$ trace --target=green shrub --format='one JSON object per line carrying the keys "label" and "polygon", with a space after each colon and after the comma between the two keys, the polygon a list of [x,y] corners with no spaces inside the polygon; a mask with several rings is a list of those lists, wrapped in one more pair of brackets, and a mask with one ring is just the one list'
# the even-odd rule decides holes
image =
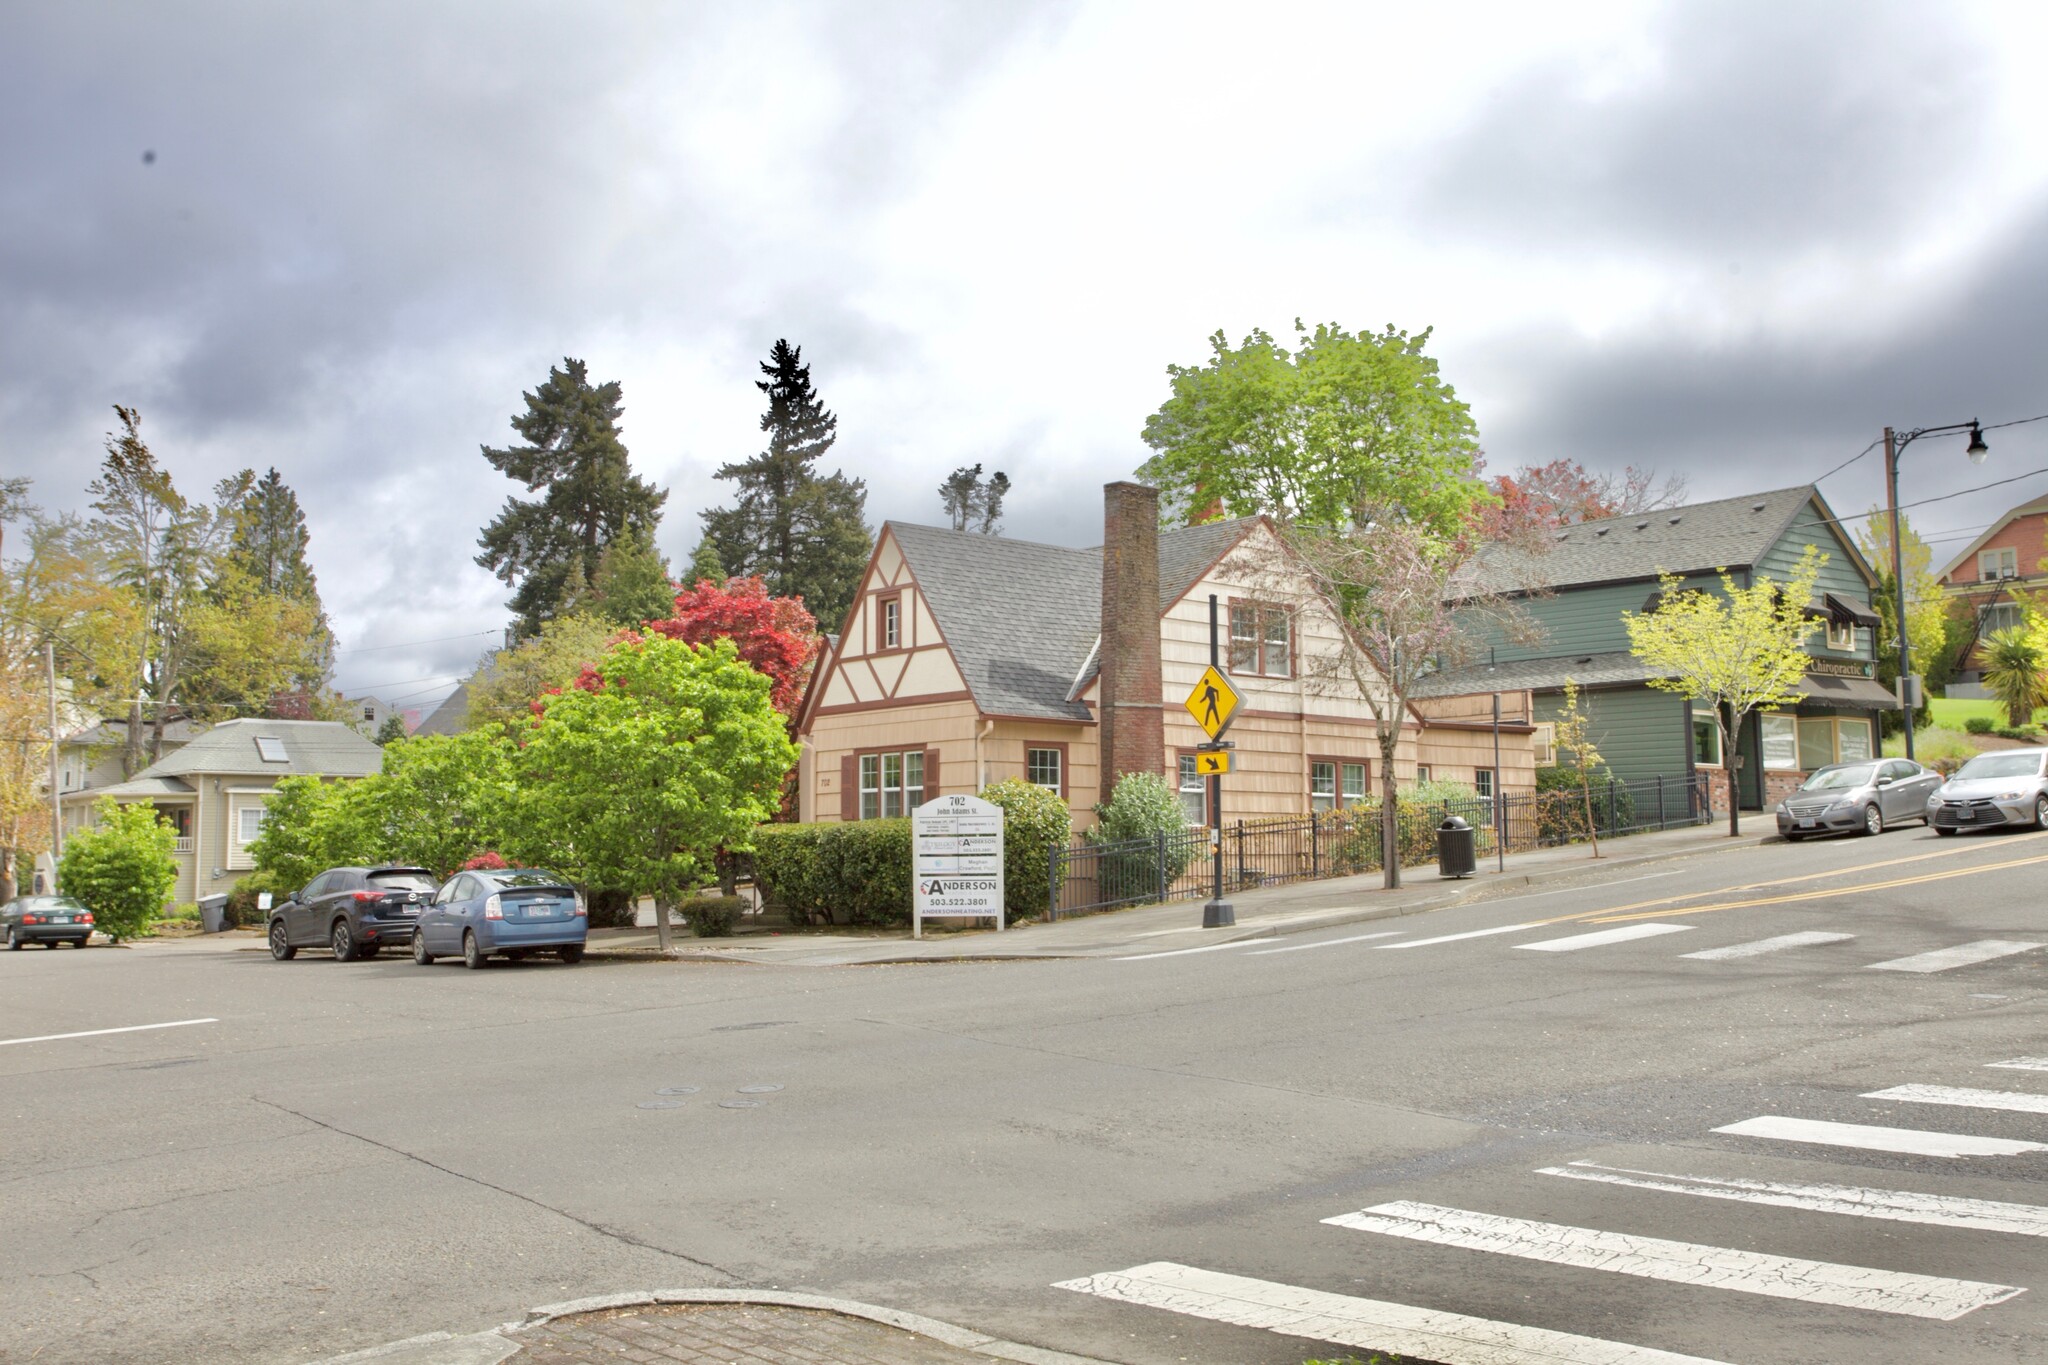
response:
{"label": "green shrub", "polygon": [[1072,835],[1071,816],[1067,803],[1053,792],[1013,777],[984,787],[980,797],[1004,809],[1004,901],[1007,921],[1016,922],[1046,914],[1050,896],[1050,849],[1066,844]]}
{"label": "green shrub", "polygon": [[808,924],[812,915],[822,915],[828,922],[861,925],[901,925],[909,923],[911,903],[911,831],[907,817],[828,824],[775,824],[758,827],[753,835],[755,876],[770,904],[786,912],[794,924]]}
{"label": "green shrub", "polygon": [[698,937],[707,938],[731,936],[738,920],[747,908],[747,901],[741,896],[694,896],[685,902],[683,907],[693,934]]}
{"label": "green shrub", "polygon": [[2039,741],[2041,731],[2032,725],[2026,726],[2000,726],[1991,732],[2000,737],[2031,743]]}
{"label": "green shrub", "polygon": [[[1588,837],[1587,792],[1582,787],[1580,770],[1566,765],[1536,769],[1537,817],[1537,836],[1539,844],[1549,845],[1579,841]],[[1603,767],[1591,771],[1589,786],[1594,831],[1603,836],[1633,827],[1635,820],[1633,794],[1625,784],[1613,778],[1611,771]]]}
{"label": "green shrub", "polygon": [[1966,732],[1972,734],[1989,734],[1994,730],[1996,723],[1993,718],[1986,716],[1969,716],[1964,721],[1963,727]]}
{"label": "green shrub", "polygon": [[1143,840],[1153,846],[1138,851],[1104,855],[1096,864],[1098,895],[1104,900],[1150,899],[1157,896],[1161,870],[1157,841],[1165,835],[1164,881],[1169,888],[1182,875],[1203,846],[1186,837],[1186,814],[1177,791],[1160,774],[1136,772],[1120,776],[1109,802],[1094,806],[1097,822],[1087,833],[1087,842],[1099,845]]}
{"label": "green shrub", "polygon": [[298,886],[287,886],[275,873],[259,869],[240,878],[229,891],[223,918],[226,927],[263,927],[267,922],[270,912],[258,908],[258,897],[265,892],[271,893],[273,910]]}
{"label": "green shrub", "polygon": [[153,808],[144,804],[122,805],[103,797],[96,808],[97,826],[68,836],[59,871],[60,889],[92,909],[97,929],[117,941],[142,934],[149,922],[160,915],[177,880],[174,828],[160,819]]}
{"label": "green shrub", "polygon": [[809,925],[813,913],[829,914],[831,897],[826,881],[820,849],[824,833],[835,826],[820,824],[776,823],[756,829],[753,838],[752,862],[754,879],[769,906],[783,910],[795,926]]}

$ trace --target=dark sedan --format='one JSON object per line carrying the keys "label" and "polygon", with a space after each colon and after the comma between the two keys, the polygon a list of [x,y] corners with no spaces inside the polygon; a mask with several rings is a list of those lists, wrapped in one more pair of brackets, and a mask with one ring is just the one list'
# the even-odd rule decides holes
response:
{"label": "dark sedan", "polygon": [[65,941],[77,948],[85,947],[93,931],[94,915],[90,909],[74,898],[52,895],[31,895],[17,898],[0,907],[0,926],[4,926],[6,947],[16,951],[36,941],[52,948]]}
{"label": "dark sedan", "polygon": [[322,873],[271,911],[268,938],[271,955],[280,962],[292,959],[300,948],[329,947],[337,961],[373,958],[384,945],[403,947],[411,942],[421,910],[431,898],[439,881],[431,871],[414,866],[340,867]]}

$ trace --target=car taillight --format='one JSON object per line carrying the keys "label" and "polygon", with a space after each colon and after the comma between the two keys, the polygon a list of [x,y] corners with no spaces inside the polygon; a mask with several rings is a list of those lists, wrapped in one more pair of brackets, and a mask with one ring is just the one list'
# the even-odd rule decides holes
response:
{"label": "car taillight", "polygon": [[352,895],[353,900],[359,904],[376,901],[381,898],[381,893],[366,891],[355,891]]}
{"label": "car taillight", "polygon": [[91,924],[95,922],[92,913],[87,912],[77,916],[77,922],[85,924]]}
{"label": "car taillight", "polygon": [[574,896],[574,905],[573,916],[587,918],[588,913],[587,905],[581,892],[576,892]]}
{"label": "car taillight", "polygon": [[40,924],[44,921],[41,916],[33,914],[24,914],[23,919],[24,925]]}
{"label": "car taillight", "polygon": [[504,916],[502,900],[498,894],[494,893],[485,900],[484,913],[486,919],[495,920],[502,920]]}

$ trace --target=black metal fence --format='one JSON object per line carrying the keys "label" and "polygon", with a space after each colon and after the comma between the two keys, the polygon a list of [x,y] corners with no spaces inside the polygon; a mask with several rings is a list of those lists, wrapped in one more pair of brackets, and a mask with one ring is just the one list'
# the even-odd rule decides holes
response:
{"label": "black metal fence", "polygon": [[[1594,782],[1588,791],[1572,789],[1459,800],[1397,804],[1398,846],[1403,867],[1435,859],[1437,825],[1450,816],[1460,816],[1474,828],[1479,858],[1586,840],[1591,832],[1607,837],[1708,823],[1713,814],[1706,778],[1686,777]],[[1214,873],[1212,829],[1191,827],[1149,838],[1095,844],[1084,838],[1050,849],[1050,917],[1126,905],[1199,898],[1212,894]],[[1228,822],[1221,832],[1225,893],[1380,870],[1382,844],[1380,807],[1376,801],[1329,812]]]}

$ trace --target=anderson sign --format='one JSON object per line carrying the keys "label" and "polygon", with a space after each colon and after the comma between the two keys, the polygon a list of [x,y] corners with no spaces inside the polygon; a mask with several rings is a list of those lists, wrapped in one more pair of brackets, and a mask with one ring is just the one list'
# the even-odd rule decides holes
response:
{"label": "anderson sign", "polygon": [[977,797],[957,795],[936,797],[912,810],[913,854],[913,934],[921,938],[922,920],[927,917],[994,917],[998,931],[1004,928],[1003,858],[1005,817],[1002,808]]}

